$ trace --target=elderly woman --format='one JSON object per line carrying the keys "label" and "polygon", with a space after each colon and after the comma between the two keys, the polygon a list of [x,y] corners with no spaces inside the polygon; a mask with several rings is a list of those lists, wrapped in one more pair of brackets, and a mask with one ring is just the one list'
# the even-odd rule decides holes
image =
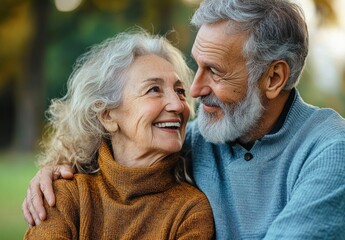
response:
{"label": "elderly woman", "polygon": [[61,99],[53,101],[49,109],[50,121],[49,129],[51,133],[48,141],[43,141],[44,149],[41,165],[53,165],[73,162],[79,172],[85,172],[90,174],[77,174],[73,180],[59,180],[54,182],[56,197],[56,207],[52,208],[47,207],[47,220],[27,231],[24,239],[212,239],[214,229],[211,209],[205,196],[193,186],[185,182],[187,178],[179,154],[184,140],[186,126],[190,113],[189,98],[184,94],[193,74],[185,63],[182,54],[163,37],[151,36],[142,31],[120,34],[94,47],[80,58],[69,80],[67,94]]}

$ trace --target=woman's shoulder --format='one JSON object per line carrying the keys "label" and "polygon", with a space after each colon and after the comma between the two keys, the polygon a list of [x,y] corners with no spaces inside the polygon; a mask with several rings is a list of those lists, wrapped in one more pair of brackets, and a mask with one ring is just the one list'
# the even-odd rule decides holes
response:
{"label": "woman's shoulder", "polygon": [[209,205],[207,198],[203,192],[196,187],[188,183],[182,182],[183,183],[179,183],[173,190],[174,194],[182,201],[186,203],[192,204],[197,203]]}
{"label": "woman's shoulder", "polygon": [[57,193],[65,193],[69,192],[73,195],[80,194],[78,193],[84,189],[89,189],[97,180],[97,175],[92,175],[81,173],[76,173],[78,174],[74,174],[73,179],[58,179],[53,182],[54,192]]}

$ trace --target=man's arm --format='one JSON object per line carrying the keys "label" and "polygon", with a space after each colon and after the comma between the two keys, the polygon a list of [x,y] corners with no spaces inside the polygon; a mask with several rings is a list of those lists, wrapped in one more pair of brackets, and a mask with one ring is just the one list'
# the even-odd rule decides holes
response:
{"label": "man's arm", "polygon": [[52,167],[44,167],[40,169],[30,182],[27,192],[27,195],[22,204],[22,209],[25,219],[30,226],[38,225],[42,221],[46,219],[46,211],[44,206],[43,199],[45,198],[50,206],[55,206],[55,194],[54,194],[52,181],[60,178],[69,179],[73,178],[74,170],[71,166],[67,165],[59,165]]}
{"label": "man's arm", "polygon": [[306,161],[298,174],[296,181],[290,190],[290,194],[288,202],[284,209],[277,217],[269,228],[264,239],[345,239],[345,216],[344,212],[345,206],[345,141],[338,141],[324,148],[310,156],[308,161]]}

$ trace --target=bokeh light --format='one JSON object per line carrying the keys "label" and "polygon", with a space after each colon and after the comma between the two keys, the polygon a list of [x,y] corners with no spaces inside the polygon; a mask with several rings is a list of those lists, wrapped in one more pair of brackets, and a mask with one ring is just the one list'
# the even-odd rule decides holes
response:
{"label": "bokeh light", "polygon": [[74,10],[78,8],[78,7],[82,2],[82,0],[55,0],[55,5],[57,9],[58,10],[62,12],[69,12]]}

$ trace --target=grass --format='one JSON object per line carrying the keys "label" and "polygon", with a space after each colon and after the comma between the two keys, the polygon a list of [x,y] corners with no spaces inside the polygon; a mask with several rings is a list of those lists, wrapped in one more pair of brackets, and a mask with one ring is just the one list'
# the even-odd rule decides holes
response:
{"label": "grass", "polygon": [[30,180],[38,170],[34,163],[35,158],[34,154],[0,153],[0,239],[13,240],[22,239],[27,228],[27,225],[22,214],[21,207],[22,202],[26,194],[26,190]]}

